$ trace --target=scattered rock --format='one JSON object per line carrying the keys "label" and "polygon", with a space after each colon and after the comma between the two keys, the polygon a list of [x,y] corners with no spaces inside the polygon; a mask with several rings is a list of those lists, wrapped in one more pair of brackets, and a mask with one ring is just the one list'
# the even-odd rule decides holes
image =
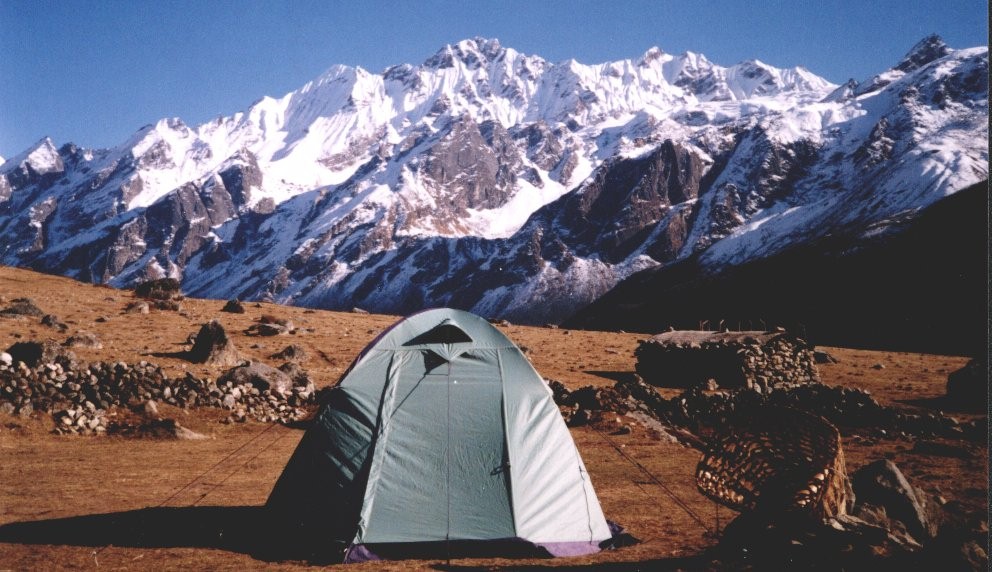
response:
{"label": "scattered rock", "polygon": [[67,331],[68,327],[65,323],[61,322],[57,316],[51,314],[47,314],[41,318],[41,324],[55,329],[61,332]]}
{"label": "scattered rock", "polygon": [[361,314],[366,315],[370,313],[368,311],[358,307],[351,308],[351,312],[357,314]]}
{"label": "scattered rock", "polygon": [[228,366],[236,365],[241,363],[242,357],[232,341],[227,335],[222,325],[217,320],[213,320],[202,326],[194,341],[193,347],[188,353],[190,360],[196,363],[204,363],[209,365]]}
{"label": "scattered rock", "polygon": [[153,400],[147,400],[142,407],[144,413],[147,417],[152,418],[159,418],[159,413],[158,408],[156,402]]}
{"label": "scattered rock", "polygon": [[79,347],[93,349],[102,349],[103,345],[97,336],[93,333],[85,331],[78,331],[78,332],[69,337],[62,345],[66,347]]}
{"label": "scattered rock", "polygon": [[885,369],[885,365],[881,363],[876,363],[870,367],[872,367],[872,369],[879,370]]}
{"label": "scattered rock", "polygon": [[291,331],[283,325],[271,323],[258,323],[250,326],[245,332],[247,335],[266,336],[288,335]]}
{"label": "scattered rock", "polygon": [[306,350],[300,346],[295,344],[291,344],[279,352],[272,354],[270,358],[278,360],[297,362],[303,362],[307,360],[308,356]]}
{"label": "scattered rock", "polygon": [[156,309],[164,311],[174,311],[179,312],[183,310],[183,306],[179,301],[175,300],[154,300],[153,304]]}
{"label": "scattered rock", "polygon": [[126,305],[124,312],[131,314],[149,314],[150,308],[148,303],[144,301],[133,301]]}
{"label": "scattered rock", "polygon": [[246,313],[246,309],[244,305],[237,299],[232,299],[227,301],[227,302],[220,311],[232,313],[237,313],[241,314]]}

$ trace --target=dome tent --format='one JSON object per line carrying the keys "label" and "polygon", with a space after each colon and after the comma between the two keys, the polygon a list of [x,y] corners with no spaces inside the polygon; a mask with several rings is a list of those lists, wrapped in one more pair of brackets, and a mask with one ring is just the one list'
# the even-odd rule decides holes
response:
{"label": "dome tent", "polygon": [[279,520],[311,543],[346,545],[345,561],[432,555],[576,555],[596,552],[612,535],[582,461],[547,386],[518,348],[488,322],[470,313],[446,308],[417,313],[395,324],[364,349],[322,405],[272,491],[266,506]]}

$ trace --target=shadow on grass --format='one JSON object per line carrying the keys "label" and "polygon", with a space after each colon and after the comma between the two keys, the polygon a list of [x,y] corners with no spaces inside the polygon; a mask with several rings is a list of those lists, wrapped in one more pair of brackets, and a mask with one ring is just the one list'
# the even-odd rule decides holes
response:
{"label": "shadow on grass", "polygon": [[636,378],[636,373],[632,371],[609,371],[585,370],[586,373],[618,382],[634,382]]}
{"label": "shadow on grass", "polygon": [[111,546],[141,548],[213,548],[243,553],[264,561],[303,560],[324,564],[342,562],[343,546],[321,542],[305,543],[301,537],[287,538],[273,533],[263,506],[204,506],[200,507],[157,507],[121,512],[12,523],[0,526],[0,542],[7,543],[83,546],[100,547]]}
{"label": "shadow on grass", "polygon": [[931,410],[938,411],[960,413],[981,413],[987,411],[987,401],[976,400],[970,403],[963,403],[960,401],[951,399],[946,396],[937,396],[928,398],[904,399],[894,400],[898,403],[909,405]]}
{"label": "shadow on grass", "polygon": [[[157,358],[172,358],[187,361],[192,363],[196,363],[190,351],[188,350],[182,350],[184,351],[166,352],[150,352],[142,354],[144,356],[149,356]],[[179,345],[187,345],[185,344],[176,344]]]}
{"label": "shadow on grass", "polygon": [[531,565],[479,566],[448,564],[435,564],[430,568],[447,572],[520,571],[534,571],[543,570],[566,571],[575,570],[605,572],[649,571],[654,572],[675,571],[710,570],[714,569],[711,559],[704,555],[684,557],[674,557],[641,561],[596,563],[577,565],[535,564]]}
{"label": "shadow on grass", "polygon": [[[319,565],[335,564],[343,561],[345,547],[341,544],[327,541],[326,536],[314,533],[309,536],[298,529],[292,534],[279,533],[272,524],[271,515],[263,506],[205,506],[201,507],[156,507],[121,512],[12,523],[0,526],[0,543],[81,546],[99,548],[110,546],[136,548],[210,548],[242,553],[266,562],[303,561]],[[554,567],[560,570],[580,569],[595,570],[676,570],[705,568],[707,561],[701,557],[663,559],[644,562],[607,563],[578,566]],[[535,556],[532,550],[511,550],[509,545],[497,548],[498,543],[486,543],[486,553],[450,551],[451,557],[530,558]],[[438,563],[433,565],[434,569],[458,571],[501,569],[493,566],[479,567]],[[427,553],[420,550],[403,556],[437,561],[444,558],[444,550]],[[531,564],[505,566],[507,570],[540,570],[554,565]]]}

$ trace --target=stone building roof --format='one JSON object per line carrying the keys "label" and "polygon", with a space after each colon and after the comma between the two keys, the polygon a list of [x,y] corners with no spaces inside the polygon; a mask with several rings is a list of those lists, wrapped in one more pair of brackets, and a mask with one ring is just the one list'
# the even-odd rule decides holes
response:
{"label": "stone building roof", "polygon": [[708,344],[731,345],[751,345],[755,344],[764,346],[781,337],[791,337],[784,331],[729,331],[725,332],[709,331],[676,330],[662,333],[653,337],[648,341],[663,345],[688,346]]}

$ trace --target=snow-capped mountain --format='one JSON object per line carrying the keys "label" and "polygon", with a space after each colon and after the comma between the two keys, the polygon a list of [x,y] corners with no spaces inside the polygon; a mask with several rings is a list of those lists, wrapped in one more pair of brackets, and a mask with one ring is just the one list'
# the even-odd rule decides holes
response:
{"label": "snow-capped mountain", "polygon": [[639,58],[602,64],[551,63],[480,38],[446,46],[419,66],[395,65],[378,74],[340,65],[281,99],[263,98],[245,111],[191,128],[178,119],[161,119],[112,149],[88,150],[44,140],[0,165],[0,262],[121,286],[163,275],[180,278],[187,294],[219,298],[268,298],[291,304],[402,313],[429,306],[447,305],[523,322],[560,321],[636,271],[698,256],[707,270],[741,263],[842,229],[919,211],[942,197],[988,177],[988,47],[952,50],[936,37],[928,37],[893,68],[865,81],[836,86],[802,68],[778,69],[754,59],[724,68],[693,52],[674,56],[654,47]]}

